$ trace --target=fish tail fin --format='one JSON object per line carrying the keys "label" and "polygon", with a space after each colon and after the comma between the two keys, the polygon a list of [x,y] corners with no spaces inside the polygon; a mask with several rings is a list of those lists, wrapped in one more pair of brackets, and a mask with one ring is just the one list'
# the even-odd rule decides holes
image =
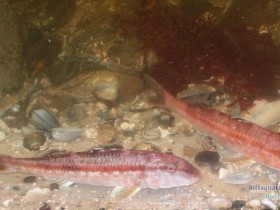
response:
{"label": "fish tail fin", "polygon": [[[171,94],[166,90],[157,82],[149,75],[144,73],[144,78],[145,82],[148,87],[149,88],[155,91],[160,99],[162,103],[166,104],[168,108],[174,109],[174,107],[176,107],[181,104],[183,103],[178,100]],[[152,102],[154,102],[153,100]]]}

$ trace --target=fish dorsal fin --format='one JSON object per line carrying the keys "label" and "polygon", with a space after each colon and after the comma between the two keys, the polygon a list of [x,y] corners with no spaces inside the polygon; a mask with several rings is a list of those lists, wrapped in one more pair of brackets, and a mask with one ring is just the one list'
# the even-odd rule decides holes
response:
{"label": "fish dorsal fin", "polygon": [[107,150],[105,151],[112,150],[119,150],[123,149],[123,147],[119,145],[113,144],[111,145],[106,145],[98,147],[91,148],[89,151],[90,152],[94,152],[103,151]]}
{"label": "fish dorsal fin", "polygon": [[57,157],[64,156],[64,155],[73,153],[74,152],[63,150],[52,150],[48,151],[44,154],[39,155],[42,157]]}

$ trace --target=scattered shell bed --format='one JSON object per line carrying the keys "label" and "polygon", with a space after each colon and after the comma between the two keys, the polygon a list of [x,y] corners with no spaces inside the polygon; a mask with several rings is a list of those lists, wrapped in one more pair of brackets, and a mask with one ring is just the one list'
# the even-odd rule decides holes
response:
{"label": "scattered shell bed", "polygon": [[[279,172],[275,171],[237,154],[218,144],[212,139],[195,129],[186,120],[164,108],[147,105],[147,91],[143,89],[134,95],[135,100],[123,103],[117,102],[113,104],[109,101],[107,96],[102,100],[102,94],[95,98],[94,91],[87,96],[92,100],[85,102],[79,98],[73,96],[73,90],[68,93],[58,88],[48,90],[48,94],[42,93],[35,97],[47,97],[49,101],[49,107],[37,100],[28,111],[28,123],[20,128],[8,127],[5,122],[9,115],[0,121],[0,129],[4,134],[1,140],[0,153],[18,157],[37,157],[51,150],[60,150],[83,151],[96,147],[111,145],[116,145],[130,149],[151,150],[171,153],[184,158],[199,168],[203,175],[200,181],[189,187],[182,187],[156,190],[148,189],[143,189],[132,198],[119,201],[112,202],[109,197],[112,188],[77,184],[71,186],[66,182],[57,182],[39,177],[34,177],[30,174],[11,173],[7,174],[0,174],[0,209],[24,209],[85,209],[89,208],[100,209],[232,209],[275,209],[279,204],[276,198],[279,194],[279,190],[274,188],[278,186]],[[64,96],[69,95],[74,98],[74,103],[64,104],[64,109],[59,109],[53,106],[54,102],[60,94]],[[94,79],[105,76],[115,78],[115,73],[105,71],[100,74],[95,75]],[[104,91],[103,94],[111,94],[111,91]],[[119,91],[116,98],[122,97]],[[73,83],[76,78],[68,82]],[[137,109],[134,108],[137,100]]]}

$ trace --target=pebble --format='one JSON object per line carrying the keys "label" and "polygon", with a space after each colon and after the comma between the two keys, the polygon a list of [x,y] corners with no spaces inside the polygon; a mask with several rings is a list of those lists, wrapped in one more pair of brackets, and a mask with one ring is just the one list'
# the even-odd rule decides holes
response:
{"label": "pebble", "polygon": [[93,128],[87,128],[86,130],[85,128],[85,133],[84,134],[86,137],[87,138],[95,139],[98,135],[98,133],[97,129]]}
{"label": "pebble", "polygon": [[33,176],[27,176],[29,177],[25,177],[23,180],[24,183],[35,183],[37,179],[37,177]]}
{"label": "pebble", "polygon": [[207,201],[209,205],[211,208],[220,209],[227,209],[231,207],[232,203],[229,199],[220,197],[215,197],[207,199]]}
{"label": "pebble", "polygon": [[195,162],[199,165],[203,166],[214,165],[218,163],[220,159],[220,157],[219,153],[218,153],[214,151],[202,151],[198,153],[197,153],[195,157]]}
{"label": "pebble", "polygon": [[160,148],[150,143],[145,142],[141,142],[139,143],[132,148],[134,150],[140,150],[153,151],[162,152]]}
{"label": "pebble", "polygon": [[219,179],[225,179],[229,174],[229,170],[225,168],[220,168],[219,171]]}
{"label": "pebble", "polygon": [[117,132],[115,128],[109,125],[104,125],[99,127],[99,134],[98,136],[99,142],[101,145],[105,145],[111,143],[115,138],[117,134]]}
{"label": "pebble", "polygon": [[147,127],[144,128],[141,133],[142,137],[148,140],[155,140],[160,138],[161,137],[161,133],[160,129],[155,127],[155,128],[147,126]]}
{"label": "pebble", "polygon": [[117,83],[100,83],[102,84],[97,84],[94,90],[94,95],[100,99],[110,102],[114,102],[118,99],[119,95],[119,87]]}
{"label": "pebble", "polygon": [[39,208],[39,210],[51,210],[51,207],[46,203],[44,203],[42,207]]}
{"label": "pebble", "polygon": [[252,208],[255,209],[260,207],[261,205],[261,201],[257,200],[251,200],[247,202],[247,206]]}
{"label": "pebble", "polygon": [[239,210],[246,205],[246,202],[243,200],[236,200],[232,202],[231,209],[234,210]]}
{"label": "pebble", "polygon": [[120,124],[120,128],[124,131],[133,131],[135,127],[135,125],[136,124],[127,122],[123,122]]}

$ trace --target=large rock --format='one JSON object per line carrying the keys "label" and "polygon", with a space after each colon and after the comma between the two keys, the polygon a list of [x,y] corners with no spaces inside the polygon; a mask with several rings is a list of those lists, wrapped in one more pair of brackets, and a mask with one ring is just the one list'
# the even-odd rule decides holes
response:
{"label": "large rock", "polygon": [[19,36],[19,32],[17,22],[6,0],[1,0],[0,3],[0,90],[10,90],[18,88],[21,86],[24,80],[24,74],[22,70],[22,44]]}

